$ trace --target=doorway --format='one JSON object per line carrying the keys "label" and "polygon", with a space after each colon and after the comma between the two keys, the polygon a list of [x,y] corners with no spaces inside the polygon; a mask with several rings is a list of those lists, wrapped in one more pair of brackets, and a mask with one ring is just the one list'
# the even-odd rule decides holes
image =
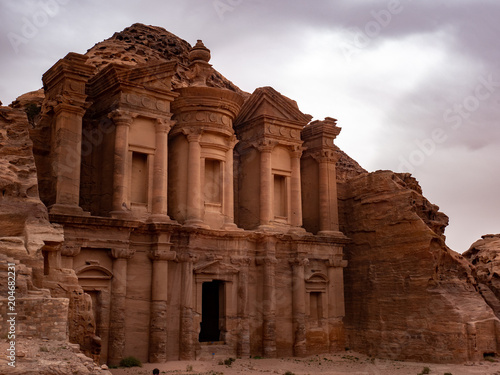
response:
{"label": "doorway", "polygon": [[204,282],[202,285],[202,315],[201,328],[199,336],[199,342],[216,342],[221,340],[221,329],[223,325],[224,299],[224,283],[218,279],[210,282]]}

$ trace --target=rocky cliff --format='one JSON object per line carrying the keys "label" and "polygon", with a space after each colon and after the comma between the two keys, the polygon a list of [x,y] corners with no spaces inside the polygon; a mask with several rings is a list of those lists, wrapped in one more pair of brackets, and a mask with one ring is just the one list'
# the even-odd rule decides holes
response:
{"label": "rocky cliff", "polygon": [[498,352],[497,338],[500,338],[500,327],[498,319],[479,293],[472,266],[459,254],[445,246],[443,233],[449,219],[425,198],[417,181],[406,174],[397,174],[390,171],[380,171],[360,175],[339,184],[339,194],[341,229],[351,240],[345,250],[345,256],[349,263],[345,271],[346,329],[350,348],[375,356],[392,359],[439,362],[459,362],[481,359],[485,354]]}
{"label": "rocky cliff", "polygon": [[[49,223],[47,209],[39,199],[36,168],[32,150],[33,145],[29,137],[30,126],[25,111],[0,106],[0,315],[0,335],[9,339],[1,342],[0,366],[12,374],[106,374],[91,359],[80,354],[67,361],[51,358],[49,347],[59,351],[72,346],[71,353],[80,353],[80,346],[85,353],[98,359],[98,354],[92,346],[94,321],[85,318],[91,311],[89,306],[85,304],[86,298],[73,271],[61,268],[53,255],[64,241],[62,229]],[[18,318],[10,324],[6,316]],[[71,346],[68,340],[81,345]],[[15,289],[10,287],[15,278]],[[7,316],[8,312],[18,314]],[[77,305],[80,309],[70,308]],[[54,341],[59,345],[54,348]]]}
{"label": "rocky cliff", "polygon": [[480,293],[494,311],[496,316],[500,318],[500,234],[483,235],[481,239],[472,244],[470,248],[463,254],[465,258],[469,260],[474,266],[475,273],[478,281],[478,286]]}

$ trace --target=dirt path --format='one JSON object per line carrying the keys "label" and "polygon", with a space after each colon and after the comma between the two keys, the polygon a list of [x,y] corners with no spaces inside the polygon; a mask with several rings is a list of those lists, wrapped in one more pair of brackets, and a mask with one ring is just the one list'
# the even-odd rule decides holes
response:
{"label": "dirt path", "polygon": [[218,363],[222,361],[218,359],[211,361],[180,361],[161,364],[144,364],[142,368],[116,369],[109,370],[115,375],[150,375],[155,367],[160,369],[160,374],[193,375],[201,374],[205,375],[268,374],[294,375],[319,374],[344,375],[416,375],[422,373],[424,367],[428,367],[431,375],[443,375],[447,373],[454,375],[500,375],[500,362],[491,362],[487,361],[462,365],[428,364],[372,359],[363,355],[352,352],[348,352],[343,354],[314,356],[305,358],[262,359],[237,359],[229,366]]}

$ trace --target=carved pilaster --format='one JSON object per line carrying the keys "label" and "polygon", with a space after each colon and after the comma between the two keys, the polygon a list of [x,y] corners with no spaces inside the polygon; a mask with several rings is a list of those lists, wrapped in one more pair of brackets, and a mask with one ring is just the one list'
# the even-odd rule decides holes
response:
{"label": "carved pilaster", "polygon": [[184,129],[188,143],[188,169],[187,186],[189,187],[186,205],[187,209],[187,218],[185,225],[197,227],[208,227],[203,223],[202,216],[203,210],[201,178],[201,147],[200,143],[202,132],[204,130],[197,128]]}
{"label": "carved pilaster", "polygon": [[168,340],[167,335],[167,327],[168,283],[169,261],[176,260],[176,252],[170,251],[171,245],[169,241],[170,237],[170,233],[159,233],[157,236],[157,242],[153,245],[151,250],[148,255],[152,261],[151,294],[151,300],[149,348],[149,362],[165,362],[167,358],[166,353],[166,349]]}
{"label": "carved pilaster", "polygon": [[193,287],[194,278],[193,265],[199,258],[197,255],[190,253],[183,253],[178,255],[178,259],[181,263],[182,271],[181,300],[180,302],[181,306],[180,344],[179,353],[180,360],[191,360],[195,359],[195,345],[197,332],[197,328],[194,325]]}
{"label": "carved pilaster", "polygon": [[168,181],[167,165],[168,167],[168,133],[175,123],[176,122],[166,118],[158,118],[155,127],[156,133],[156,137],[155,141],[156,149],[154,160],[153,171],[152,205],[152,215],[150,219],[152,221],[159,222],[157,221],[168,222],[172,221],[167,214],[168,209],[167,205],[168,199],[167,193]]}
{"label": "carved pilaster", "polygon": [[306,339],[306,327],[305,320],[306,308],[305,299],[306,295],[305,284],[304,267],[309,264],[309,259],[301,257],[290,260],[289,262],[292,267],[292,314],[294,333],[294,356],[304,356],[307,354]]}
{"label": "carved pilaster", "polygon": [[247,257],[231,257],[231,263],[239,266],[238,283],[238,293],[237,291],[238,298],[237,302],[238,322],[238,332],[237,355],[240,357],[250,357],[250,328],[248,300],[248,289],[249,267],[251,263],[251,258]]}
{"label": "carved pilaster", "polygon": [[273,237],[266,237],[262,245],[264,255],[256,258],[256,264],[262,266],[263,299],[263,353],[265,357],[271,358],[276,357],[276,304],[275,271],[275,267],[277,260],[274,255],[275,247],[277,240]]}
{"label": "carved pilaster", "polygon": [[129,144],[129,128],[136,114],[131,113],[123,110],[117,109],[109,114],[108,117],[115,123],[115,140],[114,157],[113,180],[112,216],[120,218],[129,213],[127,196],[128,187],[127,180],[127,160]]}
{"label": "carved pilaster", "polygon": [[329,337],[329,342],[330,352],[334,352],[342,349],[345,340],[342,319],[345,315],[344,298],[343,268],[347,266],[347,261],[340,258],[342,257],[332,257],[326,261],[328,268],[328,277],[329,281],[328,288],[328,315]]}
{"label": "carved pilaster", "polygon": [[125,345],[125,327],[126,305],[127,281],[127,260],[134,255],[135,251],[126,247],[116,247],[111,250],[111,255],[113,258],[113,276],[111,286],[111,302],[110,321],[109,352],[108,359],[110,364],[114,365],[118,364],[123,357]]}

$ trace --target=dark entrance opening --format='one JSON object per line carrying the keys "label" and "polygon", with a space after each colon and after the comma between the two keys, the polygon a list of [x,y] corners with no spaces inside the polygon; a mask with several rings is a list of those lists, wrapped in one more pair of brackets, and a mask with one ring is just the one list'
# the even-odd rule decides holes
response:
{"label": "dark entrance opening", "polygon": [[220,341],[220,332],[221,334],[220,326],[221,314],[223,311],[223,306],[221,302],[223,301],[223,281],[215,280],[211,282],[204,282],[202,285],[202,315],[201,328],[199,336],[199,342],[207,342]]}

